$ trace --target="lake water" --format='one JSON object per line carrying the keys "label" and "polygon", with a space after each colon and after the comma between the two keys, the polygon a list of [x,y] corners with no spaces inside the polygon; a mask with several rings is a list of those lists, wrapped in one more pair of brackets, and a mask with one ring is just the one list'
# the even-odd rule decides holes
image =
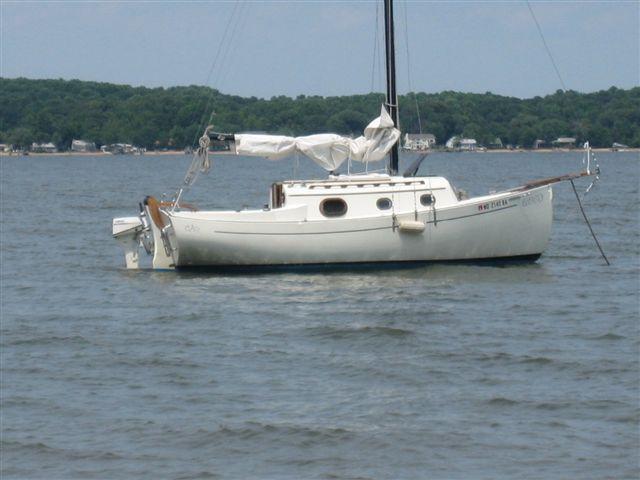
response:
{"label": "lake water", "polygon": [[[1,474],[3,479],[194,479],[199,478],[370,479],[590,479],[639,477],[639,373],[640,161],[637,153],[601,153],[602,180],[583,201],[612,266],[605,266],[583,221],[569,184],[555,186],[555,220],[550,246],[536,264],[515,266],[428,265],[417,268],[318,273],[204,274],[124,270],[121,249],[111,237],[111,218],[137,214],[137,204],[147,194],[170,193],[180,182],[190,160],[187,156],[95,157],[1,157],[2,186],[1,279]],[[478,194],[581,168],[581,152],[560,154],[432,154],[421,172],[446,175],[456,186]],[[187,198],[203,207],[262,206],[272,180],[321,174],[306,162],[275,162],[227,157],[217,161]]]}

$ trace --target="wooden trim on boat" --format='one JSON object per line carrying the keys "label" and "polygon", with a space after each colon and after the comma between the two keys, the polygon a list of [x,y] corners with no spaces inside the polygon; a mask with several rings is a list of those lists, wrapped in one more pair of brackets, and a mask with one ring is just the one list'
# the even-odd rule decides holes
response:
{"label": "wooden trim on boat", "polygon": [[160,213],[160,203],[157,199],[152,196],[147,196],[144,201],[144,203],[148,208],[149,213],[153,221],[157,228],[161,230],[165,227],[165,223]]}
{"label": "wooden trim on boat", "polygon": [[386,190],[376,190],[354,191],[341,191],[327,192],[326,190],[310,193],[307,191],[294,193],[288,192],[286,197],[321,197],[328,196],[329,194],[337,196],[364,195],[377,195],[388,194],[411,193],[422,193],[426,192],[446,190],[446,188],[444,187],[431,188],[425,187],[420,189]]}
{"label": "wooden trim on boat", "polygon": [[[181,208],[186,209],[192,211],[198,211],[199,209],[192,204],[188,203],[181,203],[183,202],[179,203],[178,208]],[[160,201],[159,203],[158,201],[160,208],[173,207],[175,203],[176,202],[170,201]]]}
{"label": "wooden trim on boat", "polygon": [[575,173],[567,174],[559,176],[546,178],[529,182],[521,186],[508,190],[506,191],[511,192],[524,191],[543,186],[564,181],[569,181],[578,178],[592,176],[596,174],[585,171]]}

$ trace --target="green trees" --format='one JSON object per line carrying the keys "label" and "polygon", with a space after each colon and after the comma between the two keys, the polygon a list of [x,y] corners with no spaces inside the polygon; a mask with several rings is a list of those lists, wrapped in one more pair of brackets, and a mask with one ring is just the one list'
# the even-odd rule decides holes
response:
{"label": "green trees", "polygon": [[[300,96],[293,98],[281,96],[264,99],[225,95],[214,89],[195,86],[152,89],[83,81],[10,79],[0,79],[0,142],[26,147],[33,142],[53,142],[61,149],[68,149],[74,137],[94,141],[98,144],[125,142],[152,149],[158,147],[182,148],[191,145],[210,119],[217,131],[230,132],[248,131],[300,135],[326,132],[359,135],[368,122],[378,115],[384,96],[378,93],[340,97]],[[588,94],[558,91],[551,95],[524,100],[491,94],[470,94],[447,91],[436,94],[412,93],[399,98],[402,132],[417,133],[421,124],[423,133],[434,133],[440,145],[455,134],[475,138],[487,146],[498,136],[504,144],[531,146],[536,139],[551,141],[560,136],[575,136],[579,142],[589,140],[594,146],[609,147],[615,141],[640,148],[640,87],[624,90],[613,87],[607,90]]]}

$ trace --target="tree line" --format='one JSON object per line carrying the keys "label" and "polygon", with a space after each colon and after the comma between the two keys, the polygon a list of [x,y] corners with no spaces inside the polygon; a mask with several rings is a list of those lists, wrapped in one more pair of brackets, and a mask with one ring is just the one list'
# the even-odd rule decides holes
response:
{"label": "tree line", "polygon": [[[263,132],[292,135],[332,132],[348,135],[360,135],[368,122],[378,115],[385,95],[378,93],[333,97],[311,96],[259,98],[227,95],[211,88],[198,86],[151,88],[72,80],[41,80],[0,78],[0,142],[26,148],[33,142],[51,142],[61,149],[68,149],[73,139],[93,140],[96,144],[127,143],[150,149],[165,148],[182,148],[192,146],[206,124],[212,123],[217,132]],[[550,142],[559,137],[575,137],[579,143],[588,140],[595,147],[609,147],[616,142],[640,148],[640,87],[625,89],[612,88],[592,93],[559,91],[547,96],[522,99],[489,93],[477,94],[448,91],[434,94],[410,93],[399,98],[401,131],[408,133],[433,133],[440,145],[455,134],[475,139],[481,144],[490,145],[499,137],[502,143],[530,147],[538,138]]]}

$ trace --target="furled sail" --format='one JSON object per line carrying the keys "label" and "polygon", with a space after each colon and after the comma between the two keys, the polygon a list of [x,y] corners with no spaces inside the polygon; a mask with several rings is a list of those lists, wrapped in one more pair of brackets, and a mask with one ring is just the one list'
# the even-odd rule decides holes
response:
{"label": "furled sail", "polygon": [[320,134],[296,137],[256,134],[237,134],[232,137],[235,144],[235,153],[239,155],[260,156],[273,160],[278,160],[295,154],[300,153],[310,158],[325,169],[331,171],[335,170],[347,159],[363,162],[374,162],[384,159],[391,148],[398,140],[400,136],[400,132],[394,125],[393,121],[383,106],[379,117],[370,122],[364,131],[364,135],[354,139],[334,134]]}

